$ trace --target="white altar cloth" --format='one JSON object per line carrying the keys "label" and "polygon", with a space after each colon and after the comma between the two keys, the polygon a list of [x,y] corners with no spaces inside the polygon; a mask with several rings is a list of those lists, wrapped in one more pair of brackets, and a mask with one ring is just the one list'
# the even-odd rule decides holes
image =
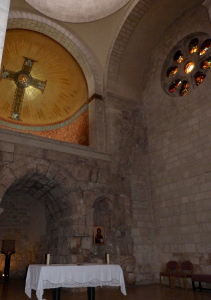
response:
{"label": "white altar cloth", "polygon": [[42,300],[44,289],[48,289],[62,287],[67,287],[71,288],[80,287],[115,286],[120,286],[121,291],[125,296],[126,294],[125,284],[122,269],[119,265],[105,264],[86,264],[78,265],[74,264],[66,265],[52,264],[54,265],[29,265],[27,273],[25,288],[25,292],[30,299],[31,297],[31,289],[36,290],[36,295],[38,300]]}

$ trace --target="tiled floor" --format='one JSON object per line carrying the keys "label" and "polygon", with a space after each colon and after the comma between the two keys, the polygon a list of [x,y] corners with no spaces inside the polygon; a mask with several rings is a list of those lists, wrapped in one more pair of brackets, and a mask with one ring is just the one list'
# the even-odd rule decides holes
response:
{"label": "tiled floor", "polygon": [[[127,296],[124,296],[119,289],[103,288],[97,288],[95,296],[95,300],[160,300],[211,300],[211,291],[202,291],[204,292],[197,291],[193,292],[192,290],[185,291],[184,289],[180,288],[172,289],[167,286],[163,286],[162,288],[158,285],[148,285],[150,286],[131,287],[127,289]],[[27,296],[24,291],[25,281],[18,279],[10,279],[9,283],[7,284],[0,282],[0,300],[30,300]],[[68,289],[62,289],[61,291],[60,300],[87,300],[88,298],[86,292],[74,292]],[[46,290],[42,298],[49,300],[53,300],[53,295],[52,290]],[[37,300],[35,292],[33,290],[32,295],[32,300]]]}

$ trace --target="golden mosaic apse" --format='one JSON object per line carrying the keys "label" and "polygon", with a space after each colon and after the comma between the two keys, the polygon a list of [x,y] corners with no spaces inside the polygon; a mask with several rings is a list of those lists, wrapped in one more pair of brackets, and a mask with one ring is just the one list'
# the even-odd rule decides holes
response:
{"label": "golden mosaic apse", "polygon": [[[88,109],[87,102],[88,93],[86,81],[83,72],[75,59],[58,43],[44,35],[33,31],[17,29],[12,29],[7,31],[4,50],[2,60],[2,67],[0,77],[0,124],[9,128],[29,132],[38,132],[45,136],[49,136],[49,132],[53,130],[57,130],[56,139],[67,140],[67,138],[62,138],[61,134],[58,134],[58,130],[63,127],[62,132],[65,132],[64,127],[75,127],[69,125],[74,121],[82,114]],[[87,132],[88,122],[88,113],[83,121],[84,127],[83,132]],[[87,138],[83,137],[82,140]]]}

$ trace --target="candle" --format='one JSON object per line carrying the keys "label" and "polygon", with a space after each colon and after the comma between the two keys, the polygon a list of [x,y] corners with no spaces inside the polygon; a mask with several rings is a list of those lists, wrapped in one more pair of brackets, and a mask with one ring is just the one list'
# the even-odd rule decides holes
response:
{"label": "candle", "polygon": [[109,264],[110,262],[109,258],[109,254],[107,252],[106,257],[106,263]]}
{"label": "candle", "polygon": [[50,254],[47,254],[46,259],[46,264],[49,265],[50,265]]}

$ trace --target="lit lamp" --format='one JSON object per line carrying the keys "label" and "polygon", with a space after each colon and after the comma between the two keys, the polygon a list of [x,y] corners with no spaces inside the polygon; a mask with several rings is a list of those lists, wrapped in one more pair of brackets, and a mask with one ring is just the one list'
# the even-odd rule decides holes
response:
{"label": "lit lamp", "polygon": [[2,240],[2,245],[1,250],[0,252],[5,255],[5,264],[3,278],[4,281],[8,281],[9,278],[10,262],[11,255],[15,253],[15,240]]}

